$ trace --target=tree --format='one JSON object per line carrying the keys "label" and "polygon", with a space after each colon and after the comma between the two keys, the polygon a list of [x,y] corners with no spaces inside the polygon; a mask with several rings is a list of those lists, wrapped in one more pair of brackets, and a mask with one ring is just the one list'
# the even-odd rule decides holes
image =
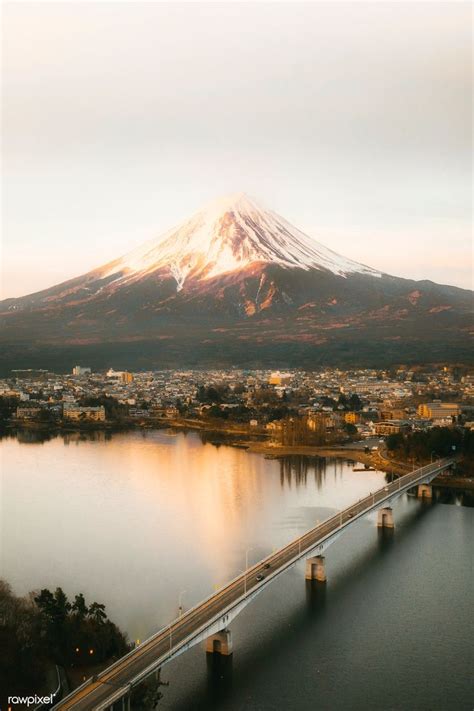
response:
{"label": "tree", "polygon": [[61,587],[57,587],[54,594],[55,606],[54,610],[56,621],[57,622],[63,623],[66,619],[72,607],[68,600],[68,599]]}
{"label": "tree", "polygon": [[55,418],[55,416],[53,412],[48,408],[42,408],[38,414],[38,420],[42,422],[53,422]]}
{"label": "tree", "polygon": [[287,416],[281,420],[281,428],[280,433],[281,443],[288,446],[303,445],[317,445],[324,444],[325,440],[325,426],[322,418],[314,418],[310,421],[308,417],[293,417]]}
{"label": "tree", "polygon": [[186,416],[189,410],[189,406],[187,402],[183,402],[180,398],[177,398],[175,404],[178,411],[181,416]]}
{"label": "tree", "polygon": [[469,456],[470,438],[462,429],[453,427],[434,427],[425,432],[416,432],[405,434],[399,433],[391,435],[386,440],[388,449],[401,458],[412,459],[419,461],[428,460],[434,456],[445,457],[453,454],[453,452],[462,453]]}
{"label": "tree", "polygon": [[39,611],[36,605],[28,597],[22,598],[16,597],[12,592],[10,586],[4,581],[0,580],[1,639],[0,650],[0,689],[5,690],[12,688],[21,692],[28,692],[33,688],[41,688],[44,683],[45,668],[44,651],[44,640],[41,634],[41,626],[39,622]]}
{"label": "tree", "polygon": [[333,409],[336,405],[336,401],[332,398],[328,396],[324,395],[321,398],[321,402],[323,406],[328,407],[332,407]]}
{"label": "tree", "polygon": [[265,403],[274,404],[280,401],[279,395],[273,386],[263,385],[260,388],[255,390],[252,395],[252,400],[255,405],[259,406]]}
{"label": "tree", "polygon": [[361,410],[362,408],[362,402],[359,396],[355,393],[354,393],[350,395],[348,405],[349,403],[349,409],[356,412]]}
{"label": "tree", "polygon": [[223,419],[227,419],[229,418],[229,414],[228,410],[222,410],[218,405],[214,405],[207,410],[207,415],[210,417],[220,418]]}
{"label": "tree", "polygon": [[90,605],[88,612],[88,616],[96,622],[102,624],[107,618],[105,611],[105,605],[95,602]]}
{"label": "tree", "polygon": [[224,384],[218,384],[214,385],[206,386],[201,385],[199,386],[196,394],[196,398],[199,402],[209,404],[215,403],[220,404],[226,400],[229,392],[228,386]]}
{"label": "tree", "polygon": [[342,406],[345,409],[349,408],[348,407],[348,400],[347,396],[343,393],[342,392],[339,396],[338,401],[338,405]]}
{"label": "tree", "polygon": [[62,588],[58,587],[55,591],[54,594],[47,589],[42,589],[39,595],[33,598],[40,611],[45,620],[56,624],[60,624],[64,622],[71,609],[71,605],[68,601],[67,597]]}
{"label": "tree", "polygon": [[108,420],[114,420],[119,422],[128,416],[129,410],[128,405],[120,404],[116,398],[102,394],[97,397],[84,397],[79,400],[79,404],[83,406],[103,406]]}
{"label": "tree", "polygon": [[41,614],[45,618],[49,621],[53,621],[55,617],[56,602],[53,593],[48,589],[42,589],[39,595],[34,597],[34,601],[40,610]]}
{"label": "tree", "polygon": [[64,646],[67,635],[67,624],[71,606],[62,588],[58,587],[53,593],[47,589],[41,590],[40,594],[33,598],[40,612],[40,623],[46,646],[51,657],[59,664],[64,652]]}
{"label": "tree", "polygon": [[0,397],[0,421],[5,420],[11,417],[14,413],[20,401],[19,397],[16,396],[12,397]]}
{"label": "tree", "polygon": [[74,602],[72,606],[72,611],[76,616],[79,620],[83,620],[88,614],[89,609],[88,608],[85,601],[84,595],[81,593],[77,595],[76,594]]}
{"label": "tree", "polygon": [[400,433],[389,434],[386,440],[386,446],[389,451],[395,451],[399,449],[403,445],[404,439],[403,435]]}
{"label": "tree", "polygon": [[0,650],[0,688],[9,688],[12,682],[19,691],[30,691],[43,686],[45,665],[53,662],[62,666],[90,663],[89,650],[94,649],[94,662],[102,662],[113,657],[118,657],[127,651],[127,640],[117,627],[106,617],[104,605],[94,603],[91,616],[82,616],[87,607],[83,595],[77,593],[71,606],[62,588],[57,588],[55,592],[45,589],[23,598],[17,598],[6,583],[0,580],[1,641]]}
{"label": "tree", "polygon": [[344,430],[348,433],[346,434],[352,435],[357,434],[357,428],[354,424],[350,423],[344,423]]}

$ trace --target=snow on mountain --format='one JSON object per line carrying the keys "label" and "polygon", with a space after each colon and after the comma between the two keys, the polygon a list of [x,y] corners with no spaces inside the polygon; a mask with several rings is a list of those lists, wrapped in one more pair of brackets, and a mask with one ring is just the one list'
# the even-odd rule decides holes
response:
{"label": "snow on mountain", "polygon": [[168,231],[162,237],[150,241],[104,267],[100,272],[102,277],[110,277],[117,274],[117,281],[134,281],[157,270],[168,269],[176,281],[178,291],[182,289],[187,277],[204,279],[245,267],[256,262],[275,263],[288,268],[327,270],[342,277],[354,272],[381,277],[380,272],[341,256],[312,239],[272,211],[260,207],[256,201],[243,193],[237,193],[213,201],[179,226]]}

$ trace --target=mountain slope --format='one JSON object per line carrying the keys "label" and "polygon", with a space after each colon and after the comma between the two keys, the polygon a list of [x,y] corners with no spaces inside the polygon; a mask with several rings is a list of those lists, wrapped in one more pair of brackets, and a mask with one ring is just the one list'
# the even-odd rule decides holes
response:
{"label": "mountain slope", "polygon": [[32,295],[0,302],[0,342],[3,346],[3,368],[29,364],[49,366],[61,360],[87,358],[96,368],[112,362],[131,367],[156,367],[163,364],[258,363],[307,364],[317,359],[398,362],[407,359],[437,360],[470,358],[468,338],[472,336],[472,293],[458,288],[395,278],[343,257],[316,242],[271,211],[262,209],[254,200],[240,193],[211,203],[177,228],[112,262],[75,279]]}

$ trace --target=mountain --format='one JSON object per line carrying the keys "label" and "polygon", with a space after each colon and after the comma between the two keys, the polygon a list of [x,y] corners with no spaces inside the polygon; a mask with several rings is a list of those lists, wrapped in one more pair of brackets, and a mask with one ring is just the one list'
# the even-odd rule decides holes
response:
{"label": "mountain", "polygon": [[212,202],[179,226],[118,259],[75,279],[27,296],[0,302],[1,355],[0,368],[35,366],[68,369],[73,362],[81,360],[99,368],[109,364],[125,367],[155,367],[175,365],[261,364],[310,366],[330,362],[371,364],[407,361],[469,360],[473,327],[471,315],[472,291],[391,276],[341,256],[311,238],[242,192]]}

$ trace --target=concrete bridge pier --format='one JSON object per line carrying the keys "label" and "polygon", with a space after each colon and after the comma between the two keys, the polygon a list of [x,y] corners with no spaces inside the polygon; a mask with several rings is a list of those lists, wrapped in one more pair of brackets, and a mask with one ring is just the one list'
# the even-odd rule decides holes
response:
{"label": "concrete bridge pier", "polygon": [[391,507],[384,507],[386,508],[379,509],[378,512],[377,526],[380,528],[387,528],[394,529],[393,513]]}
{"label": "concrete bridge pier", "polygon": [[433,494],[432,493],[432,486],[429,484],[419,484],[417,490],[417,497],[423,499],[432,499]]}
{"label": "concrete bridge pier", "polygon": [[316,580],[320,582],[326,582],[325,559],[323,555],[319,555],[306,559],[306,571],[305,576],[306,580]]}
{"label": "concrete bridge pier", "polygon": [[215,653],[227,656],[232,655],[233,649],[231,630],[226,629],[210,636],[206,641],[206,653]]}

